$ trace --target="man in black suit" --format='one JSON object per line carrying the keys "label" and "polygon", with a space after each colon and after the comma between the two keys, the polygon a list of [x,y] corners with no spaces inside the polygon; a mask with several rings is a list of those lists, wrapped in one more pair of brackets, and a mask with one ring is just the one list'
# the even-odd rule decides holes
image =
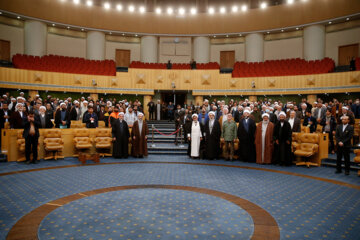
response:
{"label": "man in black suit", "polygon": [[[25,140],[25,147],[26,163],[28,164],[33,163],[37,163],[38,150],[37,149],[38,145],[39,131],[40,122],[38,120],[35,116],[34,112],[31,110],[28,115],[24,120],[24,127],[23,136]],[[33,159],[31,162],[30,157],[31,151],[33,154]]]}
{"label": "man in black suit", "polygon": [[40,123],[39,128],[53,128],[53,124],[51,120],[49,115],[47,114],[46,113],[46,108],[45,106],[41,106],[39,109],[39,115],[35,115],[35,119],[37,119]]}
{"label": "man in black suit", "polygon": [[239,121],[237,136],[239,140],[239,156],[240,160],[248,162],[254,162],[256,161],[255,142],[254,144],[255,139],[255,135],[256,127],[255,121],[250,117],[250,111],[247,109],[245,109],[242,117]]}
{"label": "man in black suit", "polygon": [[207,159],[212,160],[218,158],[218,157],[221,152],[220,148],[220,144],[221,130],[219,122],[215,119],[215,113],[211,110],[208,114],[209,118],[207,122],[205,124],[205,143],[206,141],[205,148],[205,155]]}
{"label": "man in black suit", "polygon": [[349,118],[348,116],[344,116],[341,118],[342,124],[338,125],[336,129],[336,136],[335,134],[337,145],[337,169],[335,173],[341,173],[342,171],[342,166],[341,168],[342,160],[342,156],[344,156],[345,168],[345,175],[349,175],[350,165],[350,156],[351,140],[353,136],[354,132],[354,128],[349,123]]}
{"label": "man in black suit", "polygon": [[303,126],[309,127],[310,129],[310,133],[316,132],[317,125],[317,121],[316,120],[312,115],[310,110],[307,110],[306,113],[306,117],[304,119]]}
{"label": "man in black suit", "polygon": [[329,141],[330,143],[329,152],[334,153],[334,137],[336,129],[336,120],[334,116],[332,114],[332,110],[333,109],[329,108],[326,110],[326,114],[323,118],[320,124],[322,126],[323,126],[322,132],[330,134],[329,135]]}
{"label": "man in black suit", "polygon": [[293,110],[291,110],[289,116],[288,120],[287,120],[289,123],[291,127],[292,132],[301,132],[301,121],[300,119],[296,117],[296,112]]}
{"label": "man in black suit", "polygon": [[284,113],[282,110],[279,114],[279,121],[275,124],[273,132],[274,148],[274,157],[273,161],[278,164],[282,165],[289,166],[292,164],[291,149],[292,133],[291,126],[289,122],[285,121],[286,115],[285,111]]}

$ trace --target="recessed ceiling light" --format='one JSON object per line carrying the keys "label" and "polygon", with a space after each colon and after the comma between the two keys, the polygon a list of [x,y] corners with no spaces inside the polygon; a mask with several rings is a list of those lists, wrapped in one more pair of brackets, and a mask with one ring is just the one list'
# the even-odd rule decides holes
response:
{"label": "recessed ceiling light", "polygon": [[216,38],[216,36],[212,36],[215,38]]}
{"label": "recessed ceiling light", "polygon": [[283,28],[281,31],[282,32],[284,32]]}
{"label": "recessed ceiling light", "polygon": [[68,29],[70,29],[69,25],[67,28]]}
{"label": "recessed ceiling light", "polygon": [[91,0],[88,0],[86,3],[86,5],[90,7],[91,5],[92,7],[93,3]]}
{"label": "recessed ceiling light", "polygon": [[239,34],[240,38],[242,35],[243,34]]}
{"label": "recessed ceiling light", "polygon": [[332,24],[331,20],[330,22],[329,20],[328,24]]}
{"label": "recessed ceiling light", "polygon": [[307,2],[309,0],[300,0],[303,2]]}
{"label": "recessed ceiling light", "polygon": [[53,24],[51,25],[54,27],[57,25]]}
{"label": "recessed ceiling light", "polygon": [[0,12],[0,16],[2,13],[3,12]]}
{"label": "recessed ceiling light", "polygon": [[169,15],[173,14],[173,10],[170,6],[168,9],[167,7],[167,12]]}
{"label": "recessed ceiling light", "polygon": [[243,4],[245,5],[242,5],[241,9],[243,12],[247,11],[247,7],[248,9],[247,5]]}
{"label": "recessed ceiling light", "polygon": [[75,4],[79,4],[80,2],[80,0],[73,0],[74,5]]}
{"label": "recessed ceiling light", "polygon": [[112,32],[109,32],[110,35],[112,35]]}
{"label": "recessed ceiling light", "polygon": [[294,0],[287,0],[288,5],[289,4],[293,4],[294,2]]}
{"label": "recessed ceiling light", "polygon": [[84,31],[83,27],[81,30],[82,31]]}
{"label": "recessed ceiling light", "polygon": [[191,12],[192,15],[195,15],[197,13],[197,9],[195,8],[191,8],[190,12]]}
{"label": "recessed ceiling light", "polygon": [[299,30],[299,27],[297,27],[296,30]]}
{"label": "recessed ceiling light", "polygon": [[229,37],[229,35],[226,35],[226,37]]}
{"label": "recessed ceiling light", "polygon": [[145,13],[146,10],[144,6],[141,6],[139,9],[140,13]]}
{"label": "recessed ceiling light", "polygon": [[213,7],[210,7],[208,10],[209,15],[210,14],[214,14],[215,11]]}
{"label": "recessed ceiling light", "polygon": [[135,38],[136,37],[139,35],[135,34]]}
{"label": "recessed ceiling light", "polygon": [[135,8],[133,5],[130,5],[128,8],[128,9],[130,12],[134,12]]}
{"label": "recessed ceiling light", "polygon": [[233,6],[232,8],[232,12],[237,12],[238,10],[238,6]]}
{"label": "recessed ceiling light", "polygon": [[116,7],[116,8],[118,11],[122,11],[123,7],[121,4],[117,4]]}
{"label": "recessed ceiling light", "polygon": [[271,33],[269,32],[268,30],[267,34]]}
{"label": "recessed ceiling light", "polygon": [[222,14],[226,13],[226,8],[225,7],[221,7],[220,10],[221,15]]}
{"label": "recessed ceiling light", "polygon": [[123,36],[126,34],[122,33]]}
{"label": "recessed ceiling light", "polygon": [[156,14],[161,14],[162,11],[161,8],[156,8]]}
{"label": "recessed ceiling light", "polygon": [[184,15],[185,13],[185,9],[183,8],[179,8],[179,13],[180,15]]}
{"label": "recessed ceiling light", "polygon": [[17,15],[17,19],[20,19],[22,17],[18,16]]}
{"label": "recessed ceiling light", "polygon": [[349,16],[347,19],[346,17],[346,21],[349,21],[350,20]]}
{"label": "recessed ceiling light", "polygon": [[261,10],[262,9],[265,9],[267,7],[267,3],[266,2],[262,2],[260,5]]}
{"label": "recessed ceiling light", "polygon": [[104,2],[104,8],[107,10],[109,10],[111,6],[110,3],[106,2],[105,4]]}

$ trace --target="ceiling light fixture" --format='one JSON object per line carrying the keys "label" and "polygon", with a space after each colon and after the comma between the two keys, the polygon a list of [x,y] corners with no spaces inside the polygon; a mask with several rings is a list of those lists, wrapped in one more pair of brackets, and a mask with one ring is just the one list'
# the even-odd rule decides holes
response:
{"label": "ceiling light fixture", "polygon": [[130,12],[134,12],[135,11],[135,7],[132,5],[131,4],[128,8],[128,9]]}
{"label": "ceiling light fixture", "polygon": [[80,3],[80,0],[73,0],[73,3],[77,5],[78,4]]}
{"label": "ceiling light fixture", "polygon": [[87,6],[91,7],[93,4],[94,3],[90,0],[88,0],[86,3]]}
{"label": "ceiling light fixture", "polygon": [[68,29],[70,29],[69,25],[67,28]]}
{"label": "ceiling light fixture", "polygon": [[123,7],[121,4],[117,4],[116,7],[116,8],[118,11],[122,11]]}
{"label": "ceiling light fixture", "polygon": [[146,10],[144,6],[141,6],[139,9],[140,13],[145,13]]}
{"label": "ceiling light fixture", "polygon": [[329,20],[328,24],[332,24],[331,20],[330,22]]}
{"label": "ceiling light fixture", "polygon": [[238,6],[233,6],[232,8],[232,12],[238,12]]}
{"label": "ceiling light fixture", "polygon": [[287,0],[288,5],[289,4],[293,4],[294,2],[294,0]]}
{"label": "ceiling light fixture", "polygon": [[81,30],[82,31],[84,31],[83,27]]}
{"label": "ceiling light fixture", "polygon": [[51,25],[54,27],[57,25],[53,24]]}
{"label": "ceiling light fixture", "polygon": [[222,14],[226,13],[226,8],[225,7],[221,7],[220,10],[221,15]]}
{"label": "ceiling light fixture", "polygon": [[267,7],[267,3],[266,2],[262,2],[260,5],[261,10],[262,9],[265,9]]}
{"label": "ceiling light fixture", "polygon": [[168,9],[167,7],[167,12],[169,15],[173,14],[173,10],[170,6]]}
{"label": "ceiling light fixture", "polygon": [[107,10],[109,10],[111,6],[110,3],[106,2],[105,4],[104,2],[104,8]]}
{"label": "ceiling light fixture", "polygon": [[299,30],[299,27],[297,27],[296,30]]}
{"label": "ceiling light fixture", "polygon": [[183,8],[179,8],[179,13],[180,15],[184,15],[185,13],[185,9]]}
{"label": "ceiling light fixture", "polygon": [[346,17],[346,21],[349,21],[350,20],[349,16],[347,19]]}
{"label": "ceiling light fixture", "polygon": [[190,12],[191,12],[192,15],[195,15],[197,13],[197,9],[195,8],[191,8]]}
{"label": "ceiling light fixture", "polygon": [[161,8],[156,8],[156,14],[161,14],[162,11]]}
{"label": "ceiling light fixture", "polygon": [[17,19],[20,19],[22,17],[18,16],[17,15]]}
{"label": "ceiling light fixture", "polygon": [[243,4],[245,5],[242,5],[241,9],[243,12],[247,11],[248,8],[247,5]]}
{"label": "ceiling light fixture", "polygon": [[208,10],[209,15],[210,14],[214,14],[215,12],[214,8],[212,7],[211,6]]}

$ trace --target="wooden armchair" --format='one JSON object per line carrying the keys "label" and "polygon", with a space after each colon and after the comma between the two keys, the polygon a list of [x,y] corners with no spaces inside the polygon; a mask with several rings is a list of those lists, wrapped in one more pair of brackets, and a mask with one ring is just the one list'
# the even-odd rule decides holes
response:
{"label": "wooden armchair", "polygon": [[61,130],[59,129],[46,129],[44,132],[44,142],[45,156],[46,154],[47,152],[51,152],[54,154],[51,156],[46,156],[43,158],[46,160],[50,159],[54,159],[56,160],[60,158],[64,158],[64,156],[60,155],[58,155],[58,153],[63,151],[64,145],[64,143],[61,137]]}
{"label": "wooden armchair", "polygon": [[310,159],[313,156],[318,152],[319,147],[318,142],[319,144],[319,136],[320,135],[316,134],[304,133],[306,134],[301,134],[300,139],[301,142],[295,151],[294,154],[302,158],[306,158],[308,160],[296,163],[297,166],[302,165],[306,165],[307,167],[314,166],[319,166],[318,163],[311,162]]}

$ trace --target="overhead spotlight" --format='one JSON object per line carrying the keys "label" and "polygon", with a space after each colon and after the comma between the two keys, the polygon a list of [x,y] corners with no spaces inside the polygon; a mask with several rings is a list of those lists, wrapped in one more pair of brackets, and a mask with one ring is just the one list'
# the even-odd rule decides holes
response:
{"label": "overhead spotlight", "polygon": [[169,15],[173,14],[173,10],[170,6],[168,9],[167,7],[167,12]]}
{"label": "overhead spotlight", "polygon": [[73,0],[74,5],[75,4],[79,4],[80,2],[80,0]]}
{"label": "overhead spotlight", "polygon": [[145,7],[141,6],[139,9],[140,13],[145,13],[146,10]]}
{"label": "overhead spotlight", "polygon": [[53,24],[51,25],[54,27],[57,25]]}
{"label": "overhead spotlight", "polygon": [[122,32],[122,36],[125,36],[124,32],[123,34]]}
{"label": "overhead spotlight", "polygon": [[282,29],[281,32],[284,32],[284,29]]}
{"label": "overhead spotlight", "polygon": [[67,28],[68,29],[70,29],[69,25]]}
{"label": "overhead spotlight", "polygon": [[214,14],[215,12],[214,8],[212,7],[211,6],[208,10],[209,15],[210,14]]}
{"label": "overhead spotlight", "polygon": [[233,6],[232,8],[232,12],[238,12],[238,6]]}
{"label": "overhead spotlight", "polygon": [[247,11],[248,8],[247,5],[243,4],[245,5],[242,5],[241,9],[243,12]]}
{"label": "overhead spotlight", "polygon": [[266,2],[262,2],[260,5],[261,10],[262,9],[265,9],[267,7],[267,3]]}
{"label": "overhead spotlight", "polygon": [[0,12],[0,15],[2,15],[2,12]]}
{"label": "overhead spotlight", "polygon": [[106,2],[105,4],[104,2],[104,8],[107,10],[109,10],[111,6],[110,3]]}
{"label": "overhead spotlight", "polygon": [[269,32],[268,30],[267,34],[271,33]]}
{"label": "overhead spotlight", "polygon": [[161,14],[162,11],[161,8],[156,8],[155,12],[156,10],[156,14]]}
{"label": "overhead spotlight", "polygon": [[118,11],[122,11],[123,7],[121,4],[117,4],[116,7],[116,8]]}
{"label": "overhead spotlight", "polygon": [[216,38],[216,36],[212,36],[215,38]]}
{"label": "overhead spotlight", "polygon": [[88,0],[86,3],[87,6],[91,7],[93,4],[94,3],[90,0]]}
{"label": "overhead spotlight", "polygon": [[226,35],[227,39],[229,36],[230,35]]}
{"label": "overhead spotlight", "polygon": [[112,32],[109,32],[110,35],[112,35]]}
{"label": "overhead spotlight", "polygon": [[242,35],[243,34],[239,34],[240,38]]}
{"label": "overhead spotlight", "polygon": [[22,17],[18,16],[17,15],[17,19],[20,19]]}
{"label": "overhead spotlight", "polygon": [[130,12],[134,12],[135,11],[135,7],[132,5],[131,4],[128,8],[128,9]]}
{"label": "overhead spotlight", "polygon": [[330,22],[329,20],[328,24],[332,24],[331,20]]}
{"label": "overhead spotlight", "polygon": [[347,19],[346,17],[346,21],[349,21],[350,20],[349,16]]}
{"label": "overhead spotlight", "polygon": [[299,27],[297,27],[296,30],[299,30]]}
{"label": "overhead spotlight", "polygon": [[84,31],[83,27],[81,30],[82,31]]}
{"label": "overhead spotlight", "polygon": [[293,4],[294,2],[294,0],[287,0],[288,5],[289,4]]}
{"label": "overhead spotlight", "polygon": [[226,13],[226,8],[225,7],[221,7],[220,10],[221,15],[222,14]]}
{"label": "overhead spotlight", "polygon": [[191,8],[190,12],[191,12],[192,15],[195,15],[197,13],[197,9],[195,8]]}
{"label": "overhead spotlight", "polygon": [[185,9],[184,8],[180,8],[179,10],[179,14],[182,15],[186,14],[185,13]]}

